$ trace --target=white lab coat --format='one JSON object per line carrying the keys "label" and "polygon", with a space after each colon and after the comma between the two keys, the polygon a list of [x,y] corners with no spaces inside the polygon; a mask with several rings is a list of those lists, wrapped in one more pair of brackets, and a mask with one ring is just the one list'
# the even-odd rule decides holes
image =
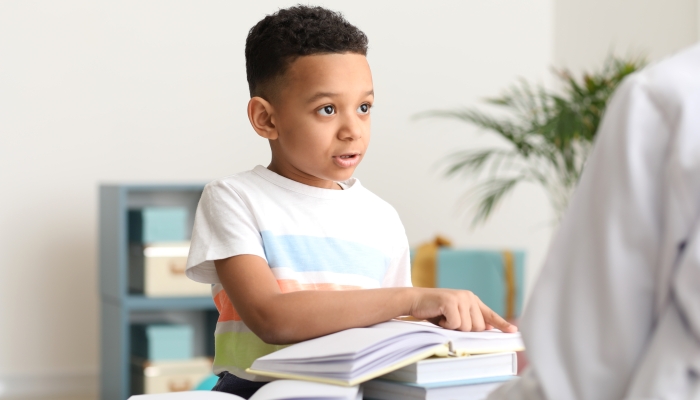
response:
{"label": "white lab coat", "polygon": [[700,44],[627,78],[613,96],[600,127],[594,148],[531,296],[521,326],[531,365],[521,379],[504,385],[489,396],[490,400],[510,399],[589,400],[624,399],[700,399]]}

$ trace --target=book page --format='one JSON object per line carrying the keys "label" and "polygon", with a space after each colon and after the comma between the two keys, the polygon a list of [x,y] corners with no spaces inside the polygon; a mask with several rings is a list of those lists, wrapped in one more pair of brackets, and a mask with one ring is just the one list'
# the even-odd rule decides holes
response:
{"label": "book page", "polygon": [[439,333],[451,341],[456,349],[462,349],[476,353],[485,352],[518,351],[524,349],[522,338],[520,332],[512,333],[505,333],[496,329],[479,332],[466,332],[446,329],[428,322],[417,322],[409,321],[394,320],[374,325],[370,328],[389,329],[393,329],[401,331],[429,331]]}
{"label": "book page", "polygon": [[345,387],[314,382],[291,380],[277,380],[269,383],[261,388],[252,396],[250,400],[291,400],[295,399],[354,400],[358,398],[359,386]]}
{"label": "book page", "polygon": [[184,392],[180,392],[156,394],[140,395],[135,395],[128,398],[128,400],[244,400],[241,397],[231,394],[219,392],[203,391],[188,391]]}
{"label": "book page", "polygon": [[301,360],[305,362],[314,361],[326,361],[354,359],[366,353],[371,353],[394,341],[399,337],[414,334],[411,330],[398,331],[394,329],[378,329],[354,328],[318,338],[298,343],[257,359],[256,362],[273,361],[277,363],[291,362]]}

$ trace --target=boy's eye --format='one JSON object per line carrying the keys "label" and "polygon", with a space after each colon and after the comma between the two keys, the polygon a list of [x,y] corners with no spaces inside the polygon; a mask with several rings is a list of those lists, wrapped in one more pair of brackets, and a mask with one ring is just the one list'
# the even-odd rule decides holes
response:
{"label": "boy's eye", "polygon": [[318,110],[318,114],[322,115],[327,116],[335,114],[335,109],[333,106],[329,105],[327,105]]}
{"label": "boy's eye", "polygon": [[368,114],[370,109],[370,105],[366,103],[361,105],[360,105],[357,110],[358,113],[363,114]]}

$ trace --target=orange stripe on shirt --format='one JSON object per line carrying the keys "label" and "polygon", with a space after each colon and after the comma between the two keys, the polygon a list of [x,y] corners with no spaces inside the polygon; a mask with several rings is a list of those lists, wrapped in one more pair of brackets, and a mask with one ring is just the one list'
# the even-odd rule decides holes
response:
{"label": "orange stripe on shirt", "polygon": [[281,279],[276,281],[279,286],[282,293],[286,293],[305,290],[323,290],[327,291],[332,290],[355,290],[362,288],[358,286],[346,285],[341,285],[333,283],[320,283],[302,284],[295,280],[287,279]]}
{"label": "orange stripe on shirt", "polygon": [[[298,291],[313,290],[333,291],[338,290],[354,290],[363,289],[359,286],[347,285],[342,285],[331,283],[318,283],[302,284],[295,280],[286,279],[276,280],[282,293],[286,293]],[[225,291],[221,290],[214,297],[214,301],[219,314],[218,322],[233,321],[242,321],[241,317],[235,309]]]}
{"label": "orange stripe on shirt", "polygon": [[219,312],[218,322],[231,321],[240,321],[242,320],[240,316],[235,309],[225,291],[222,290],[214,296],[214,300],[216,307]]}

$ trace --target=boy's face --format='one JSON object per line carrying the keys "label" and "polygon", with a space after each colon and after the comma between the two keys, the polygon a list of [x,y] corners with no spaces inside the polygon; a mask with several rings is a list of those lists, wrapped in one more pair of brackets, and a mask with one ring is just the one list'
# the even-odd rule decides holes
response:
{"label": "boy's face", "polygon": [[282,78],[277,94],[270,104],[270,125],[274,127],[273,135],[269,136],[272,152],[271,170],[291,179],[314,186],[335,189],[339,187],[333,182],[349,179],[364,156],[370,140],[370,109],[374,100],[372,76],[365,56],[351,53],[302,56],[294,61]]}

